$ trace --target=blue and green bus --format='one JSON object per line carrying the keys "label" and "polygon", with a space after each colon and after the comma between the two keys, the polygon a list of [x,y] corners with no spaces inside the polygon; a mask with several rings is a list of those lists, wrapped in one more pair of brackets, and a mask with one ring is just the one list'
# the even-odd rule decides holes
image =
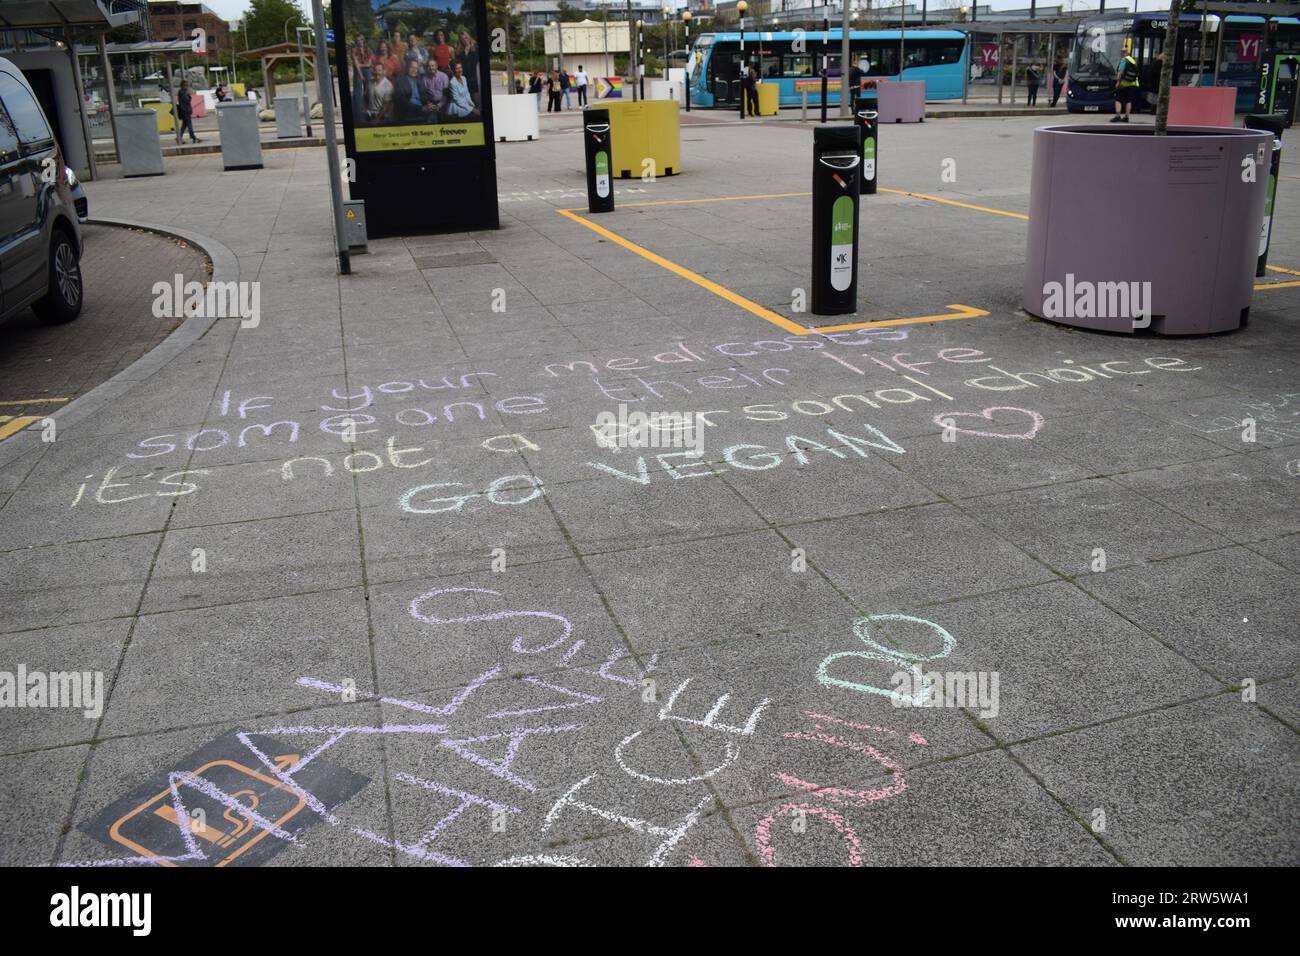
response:
{"label": "blue and green bus", "polygon": [[[827,31],[745,32],[742,55],[739,32],[703,34],[695,39],[689,64],[692,103],[701,107],[734,107],[739,103],[742,64],[753,66],[764,84],[778,83],[780,106],[798,106],[806,89],[810,103],[819,103],[823,56],[828,58],[828,104],[838,105],[842,30]],[[956,31],[907,30],[900,40],[899,30],[850,31],[850,68],[862,69],[862,86],[870,89],[876,81],[924,80],[927,100],[956,99],[962,95],[964,72],[967,68],[965,34]],[[900,77],[900,45],[903,63]]]}

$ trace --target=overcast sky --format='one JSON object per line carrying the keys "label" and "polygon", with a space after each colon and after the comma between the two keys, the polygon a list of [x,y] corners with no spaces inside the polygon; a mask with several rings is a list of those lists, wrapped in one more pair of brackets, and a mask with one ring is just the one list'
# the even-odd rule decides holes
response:
{"label": "overcast sky", "polygon": [[[247,0],[204,0],[207,6],[224,19],[231,21],[238,19],[248,6]],[[1077,0],[1073,4],[1068,0],[1042,0],[1042,6],[1062,5],[1068,12],[1072,7],[1076,12],[1097,7],[1097,0]],[[1010,9],[1026,9],[1029,5],[1028,0],[992,0],[991,6],[993,10]],[[1152,10],[1167,10],[1169,5],[1165,0],[1137,0],[1137,9],[1145,11]],[[928,0],[932,12],[960,6],[959,0]],[[1114,10],[1132,9],[1133,0],[1124,3],[1119,0],[1108,0],[1107,7]],[[299,7],[306,13],[310,8],[308,0],[299,0]],[[889,0],[877,0],[876,5],[888,8]],[[919,6],[920,0],[905,0],[905,2],[916,2]],[[989,0],[979,0],[981,7]]]}

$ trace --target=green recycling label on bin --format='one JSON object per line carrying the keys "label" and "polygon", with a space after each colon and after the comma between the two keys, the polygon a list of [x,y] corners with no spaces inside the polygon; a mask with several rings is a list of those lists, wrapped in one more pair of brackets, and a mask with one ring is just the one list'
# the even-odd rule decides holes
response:
{"label": "green recycling label on bin", "polygon": [[1276,175],[1270,175],[1263,220],[1259,240],[1259,246],[1257,255],[1262,256],[1267,252],[1276,187]]}
{"label": "green recycling label on bin", "polygon": [[845,291],[852,285],[854,264],[853,257],[853,230],[856,209],[852,198],[848,196],[841,196],[833,203],[831,221],[832,234],[830,246],[831,254],[831,264],[830,277],[832,287],[837,291]]}
{"label": "green recycling label on bin", "polygon": [[608,153],[604,151],[598,151],[595,156],[596,192],[599,197],[604,198],[610,195],[610,179],[609,172],[610,166]]}
{"label": "green recycling label on bin", "polygon": [[865,138],[863,148],[863,177],[867,180],[875,179],[876,140],[874,136]]}

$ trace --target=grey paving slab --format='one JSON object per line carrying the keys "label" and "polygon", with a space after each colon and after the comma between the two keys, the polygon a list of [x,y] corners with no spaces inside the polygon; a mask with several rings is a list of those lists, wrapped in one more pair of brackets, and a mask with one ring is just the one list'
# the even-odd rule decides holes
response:
{"label": "grey paving slab", "polygon": [[1163,504],[1167,507],[1235,541],[1246,542],[1261,540],[1300,530],[1300,509],[1296,508],[1300,487],[1284,466],[1269,467],[1266,457],[1257,455],[1232,455],[1155,469],[1138,471],[1116,476],[1115,480]]}
{"label": "grey paving slab", "polygon": [[1105,429],[1099,428],[1102,416],[1076,416],[1059,422],[1054,430],[1059,432],[1058,445],[1064,453],[1105,473],[1125,472],[1207,458],[1215,455],[1218,447],[1199,437],[1137,412],[1105,413]]}
{"label": "grey paving slab", "polygon": [[1296,794],[1295,732],[1232,695],[1225,695],[1060,735],[1012,749],[1014,753],[1083,819],[1092,821],[1097,810],[1104,812],[1103,838],[1128,865],[1166,866],[1191,864],[1274,866],[1293,863],[1297,850],[1294,828],[1285,823]]}
{"label": "grey paving slab", "polygon": [[329,670],[356,679],[370,670],[365,599],[359,588],[146,615],[139,619],[104,720],[103,734],[113,735],[179,728],[198,723],[215,723],[319,704],[318,693],[297,684],[298,678]]}
{"label": "grey paving slab", "polygon": [[130,628],[130,620],[120,619],[11,633],[0,640],[0,669],[14,681],[15,700],[0,709],[0,745],[6,752],[62,746],[90,741],[112,686],[123,645]]}
{"label": "grey paving slab", "polygon": [[1231,544],[1227,539],[1112,480],[1100,478],[1022,491],[989,495],[962,503],[962,510],[1064,575],[1088,574],[1152,560],[1214,549]]}
{"label": "grey paving slab", "polygon": [[101,621],[133,614],[138,606],[159,541],[158,534],[139,534],[0,553],[0,577],[9,582],[0,621],[0,631],[7,632],[82,622]]}
{"label": "grey paving slab", "polygon": [[233,601],[243,602],[283,595],[361,586],[363,574],[355,510],[347,510],[282,518],[170,530],[165,536],[141,608],[142,613],[219,605]]}
{"label": "grey paving slab", "polygon": [[[1183,655],[1178,645],[1172,650],[1070,584],[1056,583],[998,595],[986,595],[922,609],[918,615],[943,627],[955,639],[951,653],[921,666],[945,674],[986,674],[986,700],[992,700],[994,674],[998,674],[997,701],[993,706],[966,706],[1002,742],[1054,732],[1217,691],[1222,686]],[[911,647],[921,626],[881,626],[882,633],[902,632]],[[943,649],[932,638],[923,645],[937,654]],[[890,669],[869,664],[872,674]]]}
{"label": "grey paving slab", "polygon": [[1128,619],[1226,682],[1234,682],[1247,677],[1259,679],[1293,672],[1300,660],[1294,636],[1297,616],[1296,575],[1243,548],[1228,548],[1077,579],[1080,586]]}
{"label": "grey paving slab", "polygon": [[[979,524],[950,505],[941,503],[871,515],[802,525],[788,532],[792,541],[847,594],[861,606],[876,611],[886,611],[1053,580],[1057,575],[1011,544],[986,534]],[[942,547],[930,551],[923,565],[905,558],[920,546],[921,541],[943,542]]]}
{"label": "grey paving slab", "polygon": [[[733,535],[704,541],[596,555],[585,562],[636,648],[647,651],[739,635],[769,632],[814,619],[853,614],[850,604],[817,574],[795,571],[790,546],[772,531]],[[642,570],[649,565],[658,568],[651,601],[645,600]],[[733,583],[724,591],[700,592],[694,588],[700,581],[723,579]]]}
{"label": "grey paving slab", "polygon": [[39,750],[20,754],[0,756],[0,790],[4,797],[0,804],[0,823],[7,837],[0,845],[0,860],[6,866],[44,866],[52,863],[55,845],[72,802],[74,787],[89,748],[84,745]]}
{"label": "grey paving slab", "polygon": [[906,774],[906,789],[868,801],[865,796],[813,793],[806,797],[748,807],[736,814],[745,823],[741,831],[760,860],[768,865],[909,866],[1111,866],[1117,861],[1054,801],[1026,773],[1003,753],[993,752],[918,768]]}

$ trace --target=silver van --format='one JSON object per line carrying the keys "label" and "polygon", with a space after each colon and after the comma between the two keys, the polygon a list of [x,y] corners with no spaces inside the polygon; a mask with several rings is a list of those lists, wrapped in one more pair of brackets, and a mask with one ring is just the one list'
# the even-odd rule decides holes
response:
{"label": "silver van", "polygon": [[82,243],[77,213],[60,149],[46,117],[22,72],[6,59],[0,57],[0,321],[8,318],[29,305],[44,322],[57,323],[70,321],[80,314],[83,302],[81,262]]}

